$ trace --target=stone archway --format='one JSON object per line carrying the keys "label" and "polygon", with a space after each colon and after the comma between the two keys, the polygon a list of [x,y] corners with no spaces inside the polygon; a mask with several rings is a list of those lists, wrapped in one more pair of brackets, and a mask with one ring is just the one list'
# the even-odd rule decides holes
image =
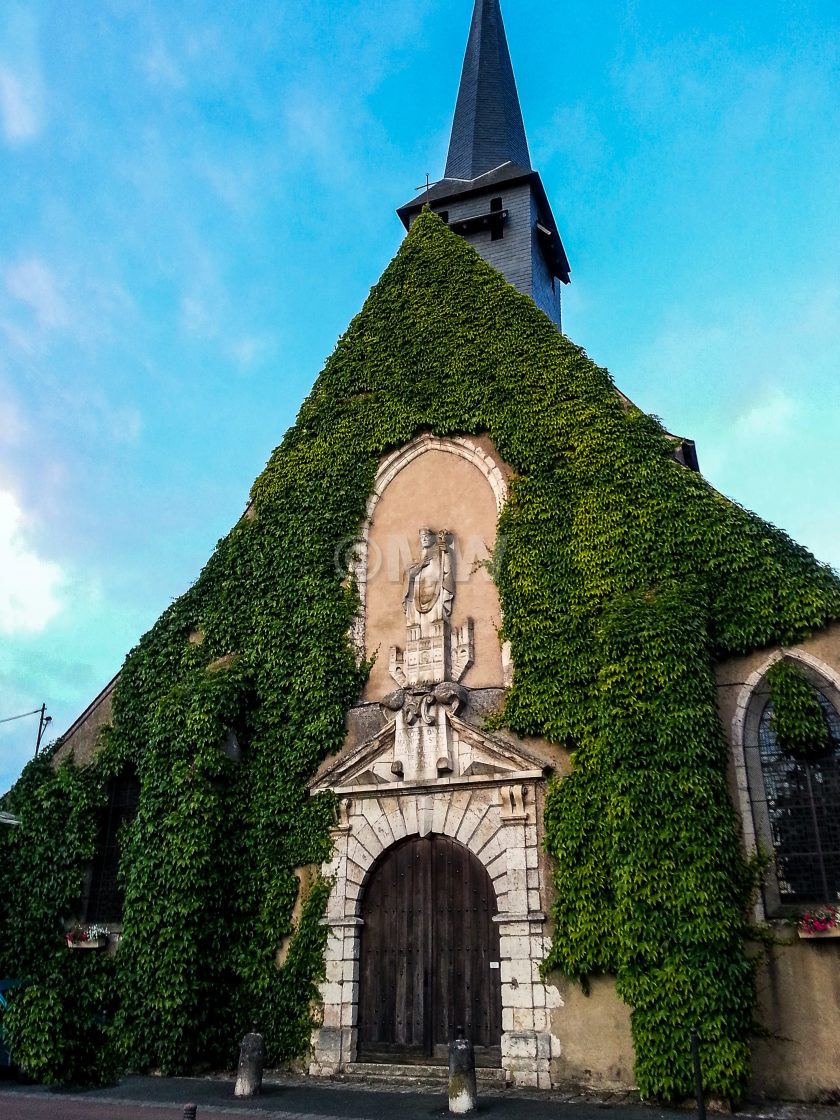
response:
{"label": "stone archway", "polygon": [[375,863],[362,894],[359,982],[359,1059],[363,1061],[413,1061],[445,1063],[451,1038],[459,1026],[473,1043],[479,1065],[500,1065],[502,1020],[499,925],[494,920],[498,910],[494,884],[480,860],[465,847],[450,837],[431,834],[406,839],[390,847]]}

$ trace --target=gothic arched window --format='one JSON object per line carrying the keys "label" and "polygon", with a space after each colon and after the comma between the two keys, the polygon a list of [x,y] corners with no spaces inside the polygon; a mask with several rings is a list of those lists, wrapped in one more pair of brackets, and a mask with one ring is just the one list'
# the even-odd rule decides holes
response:
{"label": "gothic arched window", "polygon": [[745,756],[756,835],[760,846],[775,855],[775,865],[765,885],[765,901],[768,914],[779,913],[789,907],[800,909],[812,904],[835,902],[840,894],[840,702],[838,691],[806,666],[798,666],[813,684],[830,733],[830,748],[820,757],[806,762],[782,750],[772,725],[773,705],[766,682],[756,690],[746,728]]}

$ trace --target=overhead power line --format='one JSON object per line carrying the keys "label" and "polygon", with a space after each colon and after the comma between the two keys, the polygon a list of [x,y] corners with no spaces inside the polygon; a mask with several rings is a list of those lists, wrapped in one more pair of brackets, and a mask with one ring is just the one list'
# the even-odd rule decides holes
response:
{"label": "overhead power line", "polygon": [[10,717],[6,717],[0,720],[0,724],[4,724],[10,722],[34,716],[39,716],[39,724],[35,749],[35,756],[38,756],[44,734],[47,728],[52,721],[52,717],[46,714],[46,704],[42,704],[41,708],[33,710],[33,711]]}
{"label": "overhead power line", "polygon": [[33,711],[21,714],[16,716],[0,719],[0,724],[2,724],[29,717],[30,716],[41,714],[41,710],[40,708]]}

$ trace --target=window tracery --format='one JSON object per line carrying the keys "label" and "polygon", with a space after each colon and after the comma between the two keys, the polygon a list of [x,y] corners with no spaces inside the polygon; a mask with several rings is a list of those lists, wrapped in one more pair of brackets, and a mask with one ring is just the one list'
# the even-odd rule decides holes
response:
{"label": "window tracery", "polygon": [[745,731],[745,757],[753,819],[758,844],[776,857],[765,886],[765,905],[768,916],[815,903],[835,901],[840,893],[840,708],[835,688],[813,671],[807,670],[830,732],[830,748],[820,757],[806,762],[782,750],[773,727],[773,704],[765,681],[755,690]]}

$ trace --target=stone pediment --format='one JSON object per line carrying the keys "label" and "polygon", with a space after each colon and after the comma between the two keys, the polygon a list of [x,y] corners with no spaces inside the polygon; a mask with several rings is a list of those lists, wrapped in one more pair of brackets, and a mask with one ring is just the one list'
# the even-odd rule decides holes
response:
{"label": "stone pediment", "polygon": [[337,760],[310,784],[312,794],[325,790],[346,794],[397,792],[401,790],[458,785],[509,783],[515,779],[529,780],[543,777],[546,762],[524,748],[473,727],[440,704],[435,718],[431,751],[424,755],[422,741],[407,742],[400,717],[346,756]]}

